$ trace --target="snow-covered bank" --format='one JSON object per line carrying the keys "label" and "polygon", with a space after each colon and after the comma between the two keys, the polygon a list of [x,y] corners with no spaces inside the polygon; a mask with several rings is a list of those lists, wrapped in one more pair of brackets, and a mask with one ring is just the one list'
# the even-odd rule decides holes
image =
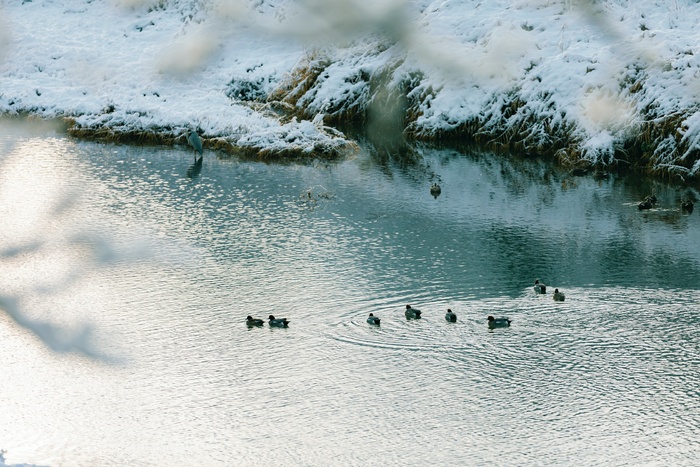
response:
{"label": "snow-covered bank", "polygon": [[[497,147],[553,156],[570,165],[622,163],[687,179],[697,178],[700,167],[699,157],[700,119],[698,93],[700,86],[700,37],[696,31],[697,2],[617,1],[596,2],[590,1],[527,0],[482,2],[424,2],[415,22],[417,26],[386,46],[379,39],[372,54],[366,44],[341,51],[326,59],[327,68],[314,71],[320,78],[298,101],[309,113],[329,112],[342,120],[344,113],[357,114],[357,108],[370,109],[381,85],[389,87],[389,94],[406,97],[404,108],[396,113],[411,136],[432,139],[465,137]],[[349,96],[340,103],[336,96]]]}
{"label": "snow-covered bank", "polygon": [[178,1],[121,6],[108,1],[70,0],[27,2],[19,0],[5,3],[0,29],[4,38],[0,66],[0,112],[8,114],[28,114],[47,118],[66,117],[75,135],[186,144],[182,135],[186,127],[196,127],[205,139],[205,146],[259,153],[266,157],[281,154],[333,156],[352,149],[353,145],[332,129],[323,127],[322,118],[306,121],[284,118],[263,102],[249,101],[252,95],[265,95],[278,84],[304,55],[303,44],[275,37],[267,38],[239,23],[234,23],[227,17],[239,11],[224,4]]}
{"label": "snow-covered bank", "polygon": [[567,163],[613,164],[621,162],[693,180],[700,172],[699,54],[700,36],[695,30],[699,8],[695,1],[613,0],[602,2],[578,0],[462,1],[268,0],[244,1],[175,0],[117,5],[107,1],[67,0],[32,2],[6,1],[1,27],[0,112],[70,117],[77,134],[156,134],[165,142],[177,142],[185,126],[196,125],[211,144],[267,154],[341,154],[353,144],[323,124],[361,120],[373,125],[397,122],[409,136],[424,139],[457,137],[558,158]]}

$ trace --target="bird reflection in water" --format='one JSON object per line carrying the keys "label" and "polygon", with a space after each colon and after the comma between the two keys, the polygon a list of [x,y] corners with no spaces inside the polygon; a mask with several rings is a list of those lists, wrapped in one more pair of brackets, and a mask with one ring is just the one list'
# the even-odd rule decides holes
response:
{"label": "bird reflection in water", "polygon": [[194,178],[198,176],[201,172],[202,168],[203,156],[201,156],[197,159],[196,159],[195,163],[189,166],[186,174],[188,178]]}

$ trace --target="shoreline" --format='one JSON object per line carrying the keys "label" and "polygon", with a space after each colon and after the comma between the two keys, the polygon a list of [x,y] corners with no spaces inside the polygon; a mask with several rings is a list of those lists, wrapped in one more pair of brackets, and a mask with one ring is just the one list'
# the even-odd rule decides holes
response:
{"label": "shoreline", "polygon": [[[238,157],[244,160],[271,163],[305,163],[316,160],[331,162],[353,157],[360,150],[360,146],[370,144],[377,152],[386,152],[388,157],[414,159],[417,146],[423,144],[439,149],[462,150],[467,148],[490,152],[506,159],[514,158],[549,161],[575,177],[581,176],[606,177],[610,174],[621,176],[635,176],[684,188],[699,188],[698,179],[683,179],[670,172],[654,171],[650,172],[640,167],[617,160],[613,165],[594,165],[581,160],[572,164],[564,162],[555,155],[544,152],[519,151],[508,145],[475,138],[464,137],[458,134],[449,134],[431,138],[412,138],[403,132],[398,135],[390,131],[379,135],[370,131],[361,125],[346,122],[340,129],[328,127],[342,142],[330,149],[321,147],[310,152],[307,147],[292,146],[273,150],[263,147],[241,146],[223,136],[213,137],[201,136],[204,148],[216,152],[218,157]],[[165,128],[160,131],[148,130],[116,130],[110,127],[92,128],[76,128],[75,119],[67,117],[44,118],[28,113],[10,115],[0,113],[0,119],[15,120],[30,124],[50,124],[56,132],[81,140],[141,146],[189,147],[184,132],[177,133],[173,128]]]}
{"label": "shoreline", "polygon": [[80,0],[76,2],[16,2],[5,5],[0,23],[0,114],[65,119],[67,133],[78,138],[141,144],[179,145],[186,128],[196,129],[207,148],[267,161],[320,158],[330,160],[353,156],[358,143],[341,132],[344,127],[359,126],[392,142],[472,143],[492,151],[546,158],[576,171],[621,170],[690,185],[700,184],[700,100],[697,94],[700,59],[695,38],[694,3],[675,3],[671,8],[646,0],[629,9],[628,2],[613,0],[589,5],[566,2],[431,2],[423,6],[409,2],[356,19],[332,16],[343,11],[325,11],[342,25],[342,32],[326,29],[327,22],[305,24],[313,16],[301,6],[274,0],[232,11],[217,3],[177,2],[125,5]]}

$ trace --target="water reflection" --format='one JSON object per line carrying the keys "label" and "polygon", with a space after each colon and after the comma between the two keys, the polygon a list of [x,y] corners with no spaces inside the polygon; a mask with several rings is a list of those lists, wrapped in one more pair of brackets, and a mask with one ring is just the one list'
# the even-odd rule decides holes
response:
{"label": "water reflection", "polygon": [[201,156],[195,160],[194,164],[190,165],[187,170],[186,174],[188,178],[195,178],[201,173],[203,160],[203,156]]}
{"label": "water reflection", "polygon": [[[412,146],[408,159],[373,147],[347,162],[310,165],[272,165],[211,157],[194,182],[182,174],[191,157],[189,151],[78,143],[56,136],[19,136],[9,132],[2,136],[3,158],[0,290],[19,298],[29,316],[69,327],[91,322],[96,332],[90,341],[108,354],[124,356],[124,366],[105,366],[74,357],[57,357],[0,314],[3,348],[0,359],[7,390],[0,391],[0,439],[11,463],[90,465],[175,465],[183,460],[206,465],[440,465],[640,464],[695,465],[699,460],[695,430],[700,407],[694,390],[699,382],[697,314],[699,263],[697,214],[681,213],[679,188],[615,177],[579,177],[539,160],[509,159],[473,151]],[[90,242],[47,250],[31,247],[76,231],[94,233]],[[34,285],[63,277],[65,265],[80,266],[80,278],[43,295]],[[290,319],[289,329],[246,326],[245,318],[272,315]],[[532,291],[535,277],[566,293],[564,303]],[[131,251],[105,263],[95,257],[96,231],[108,246],[99,251]],[[487,315],[510,317],[511,327],[488,331]],[[636,203],[653,190],[659,207],[640,213]],[[404,310],[409,303],[423,311],[421,320],[406,320]],[[44,199],[66,199],[64,193],[79,193],[61,210]],[[459,316],[454,324],[443,318],[448,307]],[[366,323],[369,312],[382,319],[380,327]],[[429,192],[433,182],[442,186],[439,198]]]}

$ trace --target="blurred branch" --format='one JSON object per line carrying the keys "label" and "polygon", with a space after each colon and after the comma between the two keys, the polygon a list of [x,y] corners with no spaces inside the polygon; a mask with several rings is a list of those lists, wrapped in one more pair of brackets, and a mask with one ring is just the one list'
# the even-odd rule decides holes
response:
{"label": "blurred branch", "polygon": [[95,349],[90,343],[90,338],[92,329],[89,325],[84,325],[72,330],[62,327],[56,325],[47,321],[35,320],[31,319],[21,310],[17,299],[12,297],[0,296],[0,307],[15,323],[28,330],[36,336],[52,350],[61,353],[76,353],[97,360],[107,361],[109,358]]}

